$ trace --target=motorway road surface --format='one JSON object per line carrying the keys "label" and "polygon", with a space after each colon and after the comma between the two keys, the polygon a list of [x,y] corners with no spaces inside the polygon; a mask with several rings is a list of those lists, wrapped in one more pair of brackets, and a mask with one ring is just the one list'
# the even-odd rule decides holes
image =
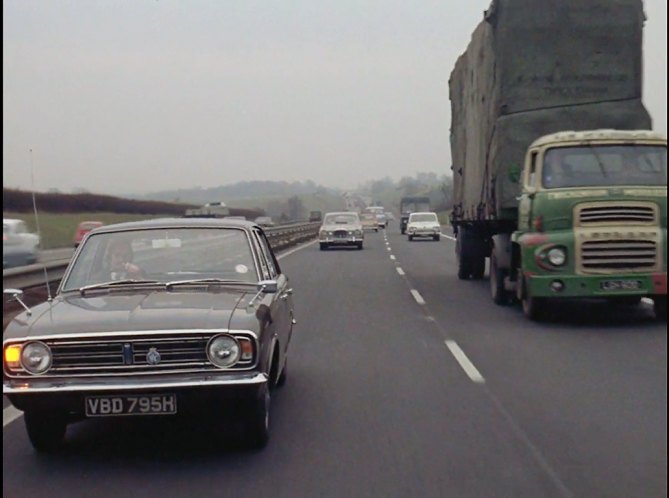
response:
{"label": "motorway road surface", "polygon": [[273,396],[271,441],[265,451],[255,452],[212,442],[211,431],[235,432],[212,420],[104,420],[80,422],[68,428],[66,449],[56,455],[36,455],[27,439],[21,417],[3,425],[3,489],[5,496],[130,497],[228,496],[233,497],[667,497],[667,325],[655,321],[650,306],[614,307],[598,302],[560,304],[550,322],[538,324],[525,320],[518,306],[498,307],[489,298],[488,281],[458,281],[452,240],[408,242],[393,226],[388,233],[366,234],[365,249],[320,251],[315,243],[284,255],[280,262],[292,281],[298,325],[291,347],[287,384]]}

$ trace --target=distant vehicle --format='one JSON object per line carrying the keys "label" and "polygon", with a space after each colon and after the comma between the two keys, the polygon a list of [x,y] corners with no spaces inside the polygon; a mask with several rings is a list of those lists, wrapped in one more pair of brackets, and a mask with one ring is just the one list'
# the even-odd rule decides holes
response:
{"label": "distant vehicle", "polygon": [[322,215],[321,211],[315,210],[316,211],[311,211],[309,217],[309,222],[315,222],[322,221]]}
{"label": "distant vehicle", "polygon": [[74,247],[77,248],[80,243],[85,235],[92,230],[101,226],[103,226],[103,222],[99,221],[82,221],[78,226],[75,232],[74,239],[73,238]]}
{"label": "distant vehicle", "polygon": [[416,237],[430,237],[436,241],[440,241],[441,227],[436,213],[432,212],[416,212],[410,214],[409,217],[406,230],[408,235],[408,240],[411,241]]}
{"label": "distant vehicle", "polygon": [[[149,416],[238,416],[240,433],[250,447],[261,448],[269,439],[271,396],[286,380],[288,347],[294,329],[292,289],[262,229],[252,223],[194,219],[158,219],[104,226],[85,237],[53,299],[19,315],[6,326],[3,339],[3,394],[21,411],[30,442],[37,451],[55,451],[64,441],[67,425],[78,420],[105,417],[143,418]],[[6,288],[5,296],[20,297],[22,291]]]}
{"label": "distant vehicle", "polygon": [[244,216],[225,216],[224,219],[231,220],[246,220],[246,217]]}
{"label": "distant vehicle", "polygon": [[219,218],[227,217],[230,213],[230,210],[223,201],[219,202],[213,202],[207,203],[200,208],[190,209],[186,209],[184,217],[196,217]]}
{"label": "distant vehicle", "polygon": [[386,228],[387,221],[384,208],[381,206],[369,206],[364,209],[364,212],[369,213],[373,213],[377,219],[377,223],[380,228]]}
{"label": "distant vehicle", "polygon": [[423,196],[406,196],[401,199],[400,206],[400,229],[402,234],[405,234],[409,216],[412,212],[430,212],[430,202],[429,197]]}
{"label": "distant vehicle", "polygon": [[375,214],[371,213],[363,213],[360,216],[360,220],[364,231],[365,230],[373,230],[378,233],[379,227],[378,222]]}
{"label": "distant vehicle", "polygon": [[255,219],[255,223],[261,226],[266,227],[271,227],[275,226],[275,224],[271,217],[267,216],[260,216]]}
{"label": "distant vehicle", "polygon": [[3,269],[33,264],[37,262],[38,252],[38,248],[40,240],[38,235],[29,231],[24,221],[19,219],[7,219],[3,218]]}
{"label": "distant vehicle", "polygon": [[320,249],[325,250],[332,246],[355,246],[359,250],[363,249],[364,233],[363,228],[358,213],[354,212],[332,212],[326,214],[319,232]]}

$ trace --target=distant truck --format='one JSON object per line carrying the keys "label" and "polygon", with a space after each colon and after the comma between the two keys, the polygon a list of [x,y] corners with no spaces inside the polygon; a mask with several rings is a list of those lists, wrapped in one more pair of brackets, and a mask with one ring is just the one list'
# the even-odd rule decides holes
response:
{"label": "distant truck", "polygon": [[401,198],[400,205],[400,230],[402,234],[405,234],[410,214],[414,212],[427,212],[431,211],[430,206],[430,201],[429,197],[423,196],[406,196]]}
{"label": "distant truck", "polygon": [[543,319],[552,298],[607,298],[613,302],[635,304],[644,296],[653,298],[656,315],[666,321],[667,301],[667,183],[666,138],[650,131],[651,120],[641,101],[641,78],[643,11],[639,0],[564,0],[540,3],[532,0],[495,0],[476,29],[467,50],[458,59],[449,79],[451,106],[451,145],[454,185],[454,208],[452,213],[459,279],[480,279],[484,276],[486,258],[490,257],[490,283],[492,299],[502,305],[514,297],[521,301],[529,319]]}
{"label": "distant truck", "polygon": [[221,218],[225,217],[230,215],[230,210],[223,201],[219,202],[215,202],[207,203],[200,208],[190,209],[185,210],[185,217],[198,217]]}

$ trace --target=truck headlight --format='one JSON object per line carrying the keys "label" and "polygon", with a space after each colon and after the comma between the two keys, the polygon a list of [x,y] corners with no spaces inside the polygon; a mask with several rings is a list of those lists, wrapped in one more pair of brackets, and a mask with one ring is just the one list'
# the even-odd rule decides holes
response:
{"label": "truck headlight", "polygon": [[207,347],[207,356],[211,363],[220,368],[227,368],[233,366],[240,359],[241,353],[241,348],[239,342],[234,338],[228,335],[217,335],[210,340]]}
{"label": "truck headlight", "polygon": [[51,349],[45,344],[36,340],[35,342],[30,342],[24,345],[21,352],[21,366],[28,372],[35,375],[43,374],[51,367],[52,359]]}
{"label": "truck headlight", "polygon": [[567,257],[565,248],[560,247],[554,247],[549,250],[547,254],[547,258],[551,265],[556,266],[563,266],[566,262]]}

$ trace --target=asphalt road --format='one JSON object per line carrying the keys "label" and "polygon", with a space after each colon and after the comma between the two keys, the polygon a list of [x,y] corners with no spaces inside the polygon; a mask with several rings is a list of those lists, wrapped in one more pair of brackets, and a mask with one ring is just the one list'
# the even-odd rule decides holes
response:
{"label": "asphalt road", "polygon": [[457,280],[452,240],[408,242],[393,225],[388,233],[368,234],[363,251],[345,250],[320,251],[313,243],[280,259],[293,284],[298,325],[291,347],[287,384],[273,397],[271,441],[265,451],[253,452],[213,442],[212,431],[235,432],[214,420],[107,420],[78,423],[68,428],[66,449],[55,456],[37,455],[28,443],[21,417],[3,427],[3,492],[8,496],[110,496],[443,497],[642,497],[667,496],[667,325],[654,321],[650,305],[614,308],[598,302],[561,304],[548,324],[527,322],[518,306],[498,307],[490,301],[487,280],[462,282]]}

